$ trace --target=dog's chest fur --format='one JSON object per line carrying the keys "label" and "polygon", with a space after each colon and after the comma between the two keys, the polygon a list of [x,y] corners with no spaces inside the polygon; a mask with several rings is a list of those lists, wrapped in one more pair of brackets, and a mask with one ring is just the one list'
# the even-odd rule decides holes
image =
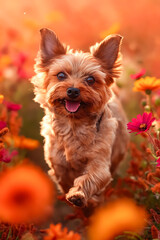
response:
{"label": "dog's chest fur", "polygon": [[[92,161],[98,153],[105,156],[107,155],[106,148],[107,142],[112,141],[115,136],[117,127],[117,121],[115,118],[109,117],[108,111],[104,110],[103,116],[97,116],[96,120],[90,121],[90,124],[88,121],[81,123],[81,121],[73,121],[72,119],[60,118],[53,116],[49,111],[45,116],[42,123],[42,129],[41,133],[45,138],[45,145],[46,143],[50,160],[53,162],[54,169],[56,170],[56,166],[60,166],[68,169],[72,168],[77,174],[84,169],[85,165],[88,164],[88,161]],[[50,144],[50,147],[47,146]]]}
{"label": "dog's chest fur", "polygon": [[66,163],[70,164],[73,169],[78,170],[80,166],[88,162],[89,156],[90,158],[89,153],[95,144],[97,132],[96,124],[94,123],[90,124],[90,126],[87,122],[86,124],[80,122],[80,121],[76,122],[71,120],[66,121],[66,119],[54,119],[52,125],[52,129],[55,135],[55,140],[57,147],[57,151],[55,151],[55,156],[60,151],[62,151],[66,161]]}

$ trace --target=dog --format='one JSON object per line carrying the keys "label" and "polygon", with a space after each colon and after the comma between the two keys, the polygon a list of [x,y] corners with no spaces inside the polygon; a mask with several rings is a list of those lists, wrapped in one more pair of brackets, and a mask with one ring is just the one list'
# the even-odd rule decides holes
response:
{"label": "dog", "polygon": [[51,169],[49,172],[52,178],[56,180],[61,190],[65,195],[66,200],[70,202],[73,206],[84,208],[88,206],[96,206],[102,201],[102,197],[106,188],[112,180],[112,177],[118,165],[125,156],[128,138],[128,134],[126,128],[126,117],[119,99],[113,90],[114,80],[119,77],[122,69],[120,48],[122,40],[122,36],[114,34],[107,37],[101,42],[91,47],[89,52],[75,51],[60,42],[55,33],[47,28],[40,29],[41,37],[41,42],[35,65],[35,75],[31,80],[34,86],[35,100],[44,109],[45,115],[41,124],[41,135],[45,138],[44,149],[45,159]]}

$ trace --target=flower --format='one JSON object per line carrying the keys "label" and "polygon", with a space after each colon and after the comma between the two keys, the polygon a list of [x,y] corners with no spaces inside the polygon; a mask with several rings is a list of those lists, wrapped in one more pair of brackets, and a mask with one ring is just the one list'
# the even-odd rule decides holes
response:
{"label": "flower", "polygon": [[4,136],[4,134],[5,136],[7,132],[8,134],[9,129],[6,127],[0,130],[0,137]]}
{"label": "flower", "polygon": [[[2,137],[7,134],[6,133],[8,133],[9,129],[7,128],[7,125],[6,122],[3,121],[0,121],[0,137]],[[1,139],[0,139],[1,140]],[[1,141],[0,142],[1,142]]]}
{"label": "flower", "polygon": [[146,72],[146,70],[145,69],[141,69],[141,71],[135,74],[132,74],[130,75],[131,79],[136,80],[142,77]]}
{"label": "flower", "polygon": [[12,158],[18,154],[19,153],[15,150],[10,153],[9,152],[8,150],[3,148],[3,149],[0,150],[0,161],[3,162],[9,163],[12,159]]}
{"label": "flower", "polygon": [[38,140],[30,139],[32,138],[27,138],[24,136],[7,136],[5,137],[5,141],[8,145],[12,146],[14,143],[14,147],[17,148],[26,149],[33,150],[39,147],[40,144]]}
{"label": "flower", "polygon": [[89,227],[89,240],[110,240],[117,236],[125,231],[129,231],[138,232],[142,230],[144,228],[147,215],[145,211],[142,207],[138,207],[132,200],[126,199],[122,199],[117,201],[116,201],[109,204],[107,206],[100,209],[95,213],[91,219],[91,223]]}
{"label": "flower", "polygon": [[160,182],[156,184],[155,183],[154,187],[151,188],[152,192],[155,193],[159,193],[160,195]]}
{"label": "flower", "polygon": [[158,79],[154,77],[145,76],[147,77],[143,78],[142,78],[134,82],[134,86],[133,90],[136,91],[140,91],[148,93],[146,94],[152,93],[150,92],[156,90],[160,89],[160,79]]}
{"label": "flower", "polygon": [[0,121],[0,130],[1,130],[7,126],[6,122],[2,121]]}
{"label": "flower", "polygon": [[160,180],[160,168],[156,168],[154,172],[149,172],[147,175],[147,180],[153,185],[157,183],[158,181],[159,178]]}
{"label": "flower", "polygon": [[160,231],[154,226],[156,225],[152,225],[151,230],[152,238],[155,239],[160,239]]}
{"label": "flower", "polygon": [[7,126],[6,122],[2,121],[0,121],[0,137],[4,136],[9,130],[6,126]]}
{"label": "flower", "polygon": [[153,217],[155,222],[158,224],[160,224],[160,214],[157,213],[154,209],[150,209],[150,212],[152,216]]}
{"label": "flower", "polygon": [[19,78],[21,79],[25,79],[29,78],[29,76],[25,70],[24,69],[24,63],[26,62],[27,58],[27,54],[23,52],[19,52],[15,57],[14,62],[14,64],[17,68],[17,73]]}
{"label": "flower", "polygon": [[19,111],[22,107],[22,105],[13,103],[11,102],[3,101],[4,105],[6,106],[8,110],[13,111]]}
{"label": "flower", "polygon": [[53,185],[51,181],[39,167],[34,166],[30,164],[21,164],[14,167],[6,169],[0,176],[0,184],[1,188],[0,195],[0,220],[4,222],[13,223],[28,223],[37,222],[45,219],[46,216],[52,212],[53,196],[54,196]]}
{"label": "flower", "polygon": [[144,132],[148,131],[151,126],[152,122],[156,119],[154,118],[152,118],[152,113],[148,113],[144,112],[142,115],[138,114],[137,117],[138,118],[133,118],[132,121],[127,124],[127,129],[131,131],[128,133],[137,132],[137,134],[136,135],[141,133]]}
{"label": "flower", "polygon": [[157,167],[160,167],[160,156],[157,160]]}
{"label": "flower", "polygon": [[4,96],[2,95],[0,95],[0,104],[3,102]]}
{"label": "flower", "polygon": [[15,66],[20,67],[26,62],[27,58],[27,54],[23,52],[19,52],[16,56],[15,54],[15,57],[13,61]]}
{"label": "flower", "polygon": [[68,232],[68,229],[67,228],[61,229],[62,228],[61,224],[59,224],[55,225],[51,224],[49,229],[46,229],[46,231],[48,235],[44,237],[44,240],[54,240],[52,239],[57,240],[80,240],[81,238],[79,234],[78,233],[74,233],[73,231]]}
{"label": "flower", "polygon": [[14,146],[17,148],[27,149],[31,150],[35,149],[39,147],[39,142],[40,141],[29,138],[27,138],[23,136],[14,136],[13,138],[14,142]]}

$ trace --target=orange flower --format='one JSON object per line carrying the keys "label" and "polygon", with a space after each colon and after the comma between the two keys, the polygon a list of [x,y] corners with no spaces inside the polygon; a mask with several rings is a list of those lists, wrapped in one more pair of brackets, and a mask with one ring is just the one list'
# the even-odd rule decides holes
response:
{"label": "orange flower", "polygon": [[152,238],[155,239],[159,239],[160,234],[160,230],[159,232],[158,229],[153,225],[152,224],[151,230]]}
{"label": "orange flower", "polygon": [[145,225],[145,219],[147,215],[144,209],[140,207],[136,206],[136,204],[132,201],[128,199],[122,199],[115,202],[109,204],[105,207],[100,209],[95,213],[91,219],[91,224],[89,227],[89,239],[92,240],[111,240],[118,235],[126,231],[140,232],[144,227]]}
{"label": "orange flower", "polygon": [[4,96],[0,94],[0,104],[3,102]]}
{"label": "orange flower", "polygon": [[29,138],[23,137],[25,136],[6,136],[5,138],[5,142],[10,145],[12,145],[12,144],[14,140],[14,147],[19,148],[32,150],[38,148],[39,146],[39,141]]}
{"label": "orange flower", "polygon": [[23,148],[32,150],[35,149],[39,147],[39,142],[36,140],[29,138],[27,138],[23,136],[14,136],[13,139],[14,139],[14,143],[15,147],[19,148]]}
{"label": "orange flower", "polygon": [[45,235],[44,240],[54,240],[52,239],[57,240],[80,240],[81,238],[79,234],[78,233],[74,233],[73,231],[68,232],[68,229],[67,228],[61,229],[62,228],[61,224],[59,224],[55,225],[51,224],[49,229],[46,229],[46,231],[48,234],[48,236],[46,236]]}
{"label": "orange flower", "polygon": [[155,186],[151,188],[152,192],[155,193],[159,193],[160,195],[160,182],[156,184],[155,185]]}
{"label": "orange flower", "polygon": [[157,169],[153,172],[149,172],[147,175],[147,180],[152,184],[157,184],[158,182],[159,177],[160,179],[160,168],[155,168]]}
{"label": "orange flower", "polygon": [[134,86],[133,90],[136,91],[140,91],[148,93],[148,94],[152,92],[151,91],[157,90],[160,89],[160,79],[154,78],[156,77],[152,77],[146,76],[148,77],[142,78],[134,82]]}
{"label": "orange flower", "polygon": [[21,164],[17,166],[10,168],[3,172],[0,176],[0,220],[4,222],[13,223],[23,223],[36,222],[40,221],[45,218],[48,214],[52,212],[53,195],[53,186],[50,180],[41,169],[32,165],[26,164]]}

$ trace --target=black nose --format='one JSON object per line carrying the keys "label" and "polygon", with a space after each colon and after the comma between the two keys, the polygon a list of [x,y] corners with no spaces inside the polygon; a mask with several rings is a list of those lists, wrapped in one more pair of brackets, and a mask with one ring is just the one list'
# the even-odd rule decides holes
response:
{"label": "black nose", "polygon": [[80,94],[80,90],[77,88],[69,88],[68,87],[67,92],[68,97],[73,98],[71,99],[78,97]]}

